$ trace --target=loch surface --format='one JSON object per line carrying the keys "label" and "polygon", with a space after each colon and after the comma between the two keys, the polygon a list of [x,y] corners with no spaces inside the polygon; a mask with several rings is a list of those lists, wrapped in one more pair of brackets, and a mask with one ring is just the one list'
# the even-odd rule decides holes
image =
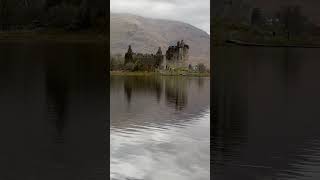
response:
{"label": "loch surface", "polygon": [[104,144],[105,140],[105,125],[108,119],[107,111],[108,100],[107,87],[105,79],[105,70],[106,62],[105,47],[104,43],[48,42],[0,42],[0,120],[1,118],[0,133],[1,146],[0,151],[0,180],[28,179],[36,180],[40,179],[53,180],[78,180],[99,179],[104,180],[107,174]]}
{"label": "loch surface", "polygon": [[319,51],[315,49],[295,48],[285,48],[243,47],[236,46],[232,47],[215,47],[212,92],[213,105],[212,120],[212,160],[213,180],[228,180],[241,179],[252,180],[259,179],[270,180],[278,179],[289,180],[293,179],[306,180],[315,180],[320,179],[320,113],[319,109],[320,103],[320,70]]}
{"label": "loch surface", "polygon": [[210,78],[189,77],[137,76],[111,76],[110,97],[111,112],[110,147],[110,175],[112,180],[125,180],[129,179],[150,180],[209,180],[210,174]]}

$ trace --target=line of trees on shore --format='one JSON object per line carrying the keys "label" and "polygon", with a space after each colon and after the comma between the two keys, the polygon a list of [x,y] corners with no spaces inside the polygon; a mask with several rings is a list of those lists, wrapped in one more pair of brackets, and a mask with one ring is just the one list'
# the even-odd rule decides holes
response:
{"label": "line of trees on shore", "polygon": [[[165,67],[160,67],[158,68],[154,67],[150,68],[150,66],[145,66],[139,60],[134,63],[128,62],[130,63],[125,63],[125,61],[124,57],[120,54],[115,54],[110,56],[110,71],[131,71],[129,72],[138,71],[144,71],[153,72]],[[183,71],[193,72],[198,73],[204,73],[209,72],[209,71],[206,66],[203,63],[199,63],[193,66],[190,64],[186,67],[177,67],[176,70]]]}
{"label": "line of trees on shore", "polygon": [[[273,30],[274,33],[279,32],[285,34],[289,40],[293,37],[304,35],[319,35],[320,31],[319,27],[309,20],[309,18],[302,14],[302,7],[297,5],[290,5],[288,6],[283,6],[274,14],[270,16],[264,15],[262,8],[253,8],[251,16],[251,25]],[[272,34],[275,35],[277,34]]]}
{"label": "line of trees on shore", "polygon": [[105,21],[108,12],[106,10],[107,5],[107,1],[101,0],[0,0],[0,30],[17,30],[25,28],[30,28],[38,26],[57,27],[62,27],[68,29],[80,29],[87,28],[93,26],[107,25]]}
{"label": "line of trees on shore", "polygon": [[313,42],[320,41],[320,26],[315,23],[311,18],[304,15],[304,10],[302,6],[293,3],[288,5],[279,7],[278,9],[271,12],[259,7],[254,7],[254,5],[248,1],[244,0],[230,0],[224,1],[220,0],[216,0],[217,7],[213,14],[214,14],[212,27],[213,31],[213,39],[217,41],[224,41],[228,39],[236,39],[257,42],[264,42],[269,41],[280,42],[293,41],[300,42],[304,41]]}

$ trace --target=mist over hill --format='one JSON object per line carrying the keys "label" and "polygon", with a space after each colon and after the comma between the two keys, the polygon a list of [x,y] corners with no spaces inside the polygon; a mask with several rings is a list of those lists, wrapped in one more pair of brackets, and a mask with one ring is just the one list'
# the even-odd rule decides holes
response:
{"label": "mist over hill", "polygon": [[111,54],[116,54],[120,53],[123,55],[127,51],[128,45],[131,45],[134,52],[147,53],[155,53],[160,46],[164,54],[168,47],[168,46],[175,44],[179,40],[184,40],[190,47],[190,55],[188,63],[195,64],[199,62],[209,66],[210,62],[210,36],[204,31],[186,23],[176,21],[147,18],[130,14],[110,13],[110,46]]}

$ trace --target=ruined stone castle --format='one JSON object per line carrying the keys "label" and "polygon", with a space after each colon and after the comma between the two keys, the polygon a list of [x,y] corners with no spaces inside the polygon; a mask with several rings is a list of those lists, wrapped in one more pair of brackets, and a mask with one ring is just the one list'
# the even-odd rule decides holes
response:
{"label": "ruined stone castle", "polygon": [[130,63],[134,63],[138,62],[142,65],[149,69],[153,67],[154,68],[167,68],[171,66],[181,66],[185,65],[184,63],[188,60],[189,56],[189,45],[185,44],[183,40],[176,42],[178,43],[174,46],[169,46],[164,56],[161,49],[161,47],[159,47],[157,52],[155,53],[157,54],[150,54],[134,53],[132,50],[131,45],[129,45],[127,53],[125,53],[125,64]]}
{"label": "ruined stone castle", "polygon": [[186,61],[188,60],[189,56],[189,46],[186,44],[185,44],[183,40],[179,41],[178,41],[176,46],[169,46],[168,50],[166,52],[166,62],[165,60],[166,65],[174,64],[177,65],[183,66]]}
{"label": "ruined stone castle", "polygon": [[161,65],[163,61],[164,57],[162,54],[162,51],[160,46],[158,50],[156,53],[157,54],[150,54],[134,53],[132,50],[131,46],[130,44],[127,52],[125,55],[125,64],[130,63],[134,63],[132,64],[138,63],[142,66],[144,66],[144,69],[159,68]]}

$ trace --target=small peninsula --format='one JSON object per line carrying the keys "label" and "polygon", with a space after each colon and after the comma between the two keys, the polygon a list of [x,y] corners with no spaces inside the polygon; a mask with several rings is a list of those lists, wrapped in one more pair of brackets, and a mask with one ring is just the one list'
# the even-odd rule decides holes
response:
{"label": "small peninsula", "polygon": [[175,76],[209,76],[210,72],[205,66],[205,65],[200,63],[193,66],[187,63],[189,56],[189,45],[184,42],[184,40],[176,42],[176,45],[169,45],[164,55],[160,46],[155,54],[141,53],[137,53],[133,52],[131,45],[128,46],[128,49],[124,56],[120,54],[111,57],[110,67],[111,75],[152,75]]}

